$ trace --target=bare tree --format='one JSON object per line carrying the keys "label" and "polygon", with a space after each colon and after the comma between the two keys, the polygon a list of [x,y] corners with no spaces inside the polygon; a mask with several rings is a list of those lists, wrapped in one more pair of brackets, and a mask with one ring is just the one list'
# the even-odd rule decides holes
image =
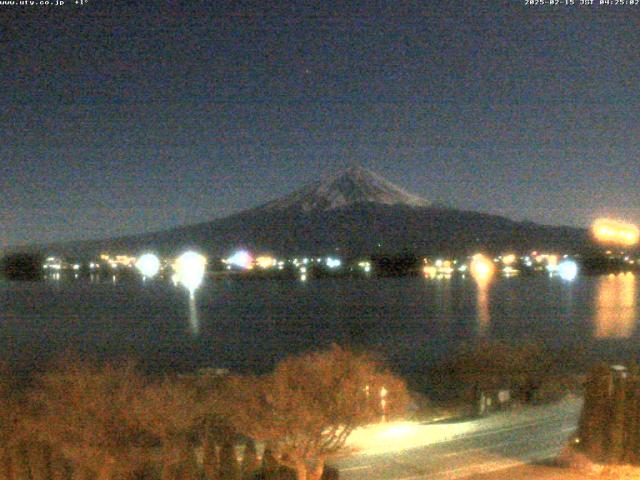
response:
{"label": "bare tree", "polygon": [[47,446],[37,441],[24,430],[24,419],[27,412],[23,389],[19,387],[9,368],[4,365],[0,365],[0,480],[10,480],[24,478],[38,480],[47,474],[45,464],[48,453]]}
{"label": "bare tree", "polygon": [[204,404],[199,400],[197,392],[192,383],[166,377],[160,382],[148,384],[133,401],[132,410],[142,427],[158,439],[161,447],[159,456],[161,465],[161,476],[162,480],[196,478],[198,474],[194,448],[199,427],[205,412]]}
{"label": "bare tree", "polygon": [[248,480],[252,477],[259,468],[259,465],[256,447],[255,443],[253,439],[248,439],[245,444],[241,466],[242,475],[243,479]]}
{"label": "bare tree", "polygon": [[131,412],[131,404],[143,389],[143,381],[130,363],[118,366],[108,365],[97,368],[86,363],[64,362],[56,369],[39,377],[36,388],[30,393],[30,404],[35,412],[28,424],[38,439],[59,449],[60,453],[73,464],[75,475],[85,472],[93,472],[97,480],[129,479],[143,466],[152,440]]}
{"label": "bare tree", "polygon": [[237,377],[230,380],[225,393],[229,418],[238,431],[258,440],[268,442],[277,449],[281,463],[295,470],[299,480],[316,480],[321,477],[326,458],[343,450],[346,440],[355,428],[380,420],[382,415],[390,415],[405,408],[408,397],[405,383],[393,375],[369,355],[349,351],[334,345],[330,350],[291,357],[280,363],[272,374],[261,377]]}

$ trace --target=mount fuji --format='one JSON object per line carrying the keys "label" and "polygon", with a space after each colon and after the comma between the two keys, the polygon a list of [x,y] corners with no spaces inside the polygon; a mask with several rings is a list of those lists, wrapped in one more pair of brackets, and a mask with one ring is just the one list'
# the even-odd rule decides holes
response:
{"label": "mount fuji", "polygon": [[406,191],[375,173],[361,167],[353,167],[327,178],[310,184],[284,197],[221,219],[153,233],[103,240],[76,242],[46,246],[47,251],[53,250],[62,254],[94,254],[100,251],[125,251],[136,253],[149,249],[165,254],[174,254],[186,248],[197,248],[211,255],[225,255],[238,248],[246,248],[252,251],[285,255],[339,253],[346,256],[379,253],[396,253],[409,250],[420,254],[471,253],[483,249],[498,252],[507,250],[552,249],[577,252],[589,244],[587,230],[566,227],[548,226],[527,222],[517,222],[501,216],[443,207]]}
{"label": "mount fuji", "polygon": [[327,179],[313,183],[287,196],[269,203],[261,207],[266,211],[276,211],[299,210],[308,212],[322,210],[333,210],[350,206],[361,203],[373,203],[383,205],[403,205],[417,207],[426,207],[430,205],[428,201],[410,193],[373,172],[361,167],[351,167],[338,175]]}

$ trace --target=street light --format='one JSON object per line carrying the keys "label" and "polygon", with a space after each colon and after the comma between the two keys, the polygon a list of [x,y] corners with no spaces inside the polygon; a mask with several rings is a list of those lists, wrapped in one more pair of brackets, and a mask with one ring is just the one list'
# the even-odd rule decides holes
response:
{"label": "street light", "polygon": [[153,278],[159,272],[160,266],[160,262],[157,256],[151,253],[146,253],[139,257],[136,262],[135,266],[140,272],[143,276],[143,278]]}
{"label": "street light", "polygon": [[190,293],[189,298],[190,324],[193,334],[199,334],[199,323],[197,315],[197,311],[195,301],[195,291],[201,284],[205,273],[206,261],[205,257],[193,251],[188,251],[181,255],[176,261],[174,266],[175,272],[175,281],[182,284]]}
{"label": "street light", "polygon": [[195,291],[201,284],[205,273],[206,259],[204,256],[192,251],[188,251],[181,255],[176,261],[175,266],[176,280],[180,283],[190,292],[190,296],[193,297]]}
{"label": "street light", "polygon": [[477,254],[472,257],[470,268],[471,274],[475,280],[479,283],[487,283],[491,278],[495,272],[495,268],[494,264],[490,259],[485,256],[481,254]]}
{"label": "street light", "polygon": [[575,261],[571,260],[563,260],[559,265],[558,263],[557,269],[558,273],[562,280],[569,281],[573,281],[576,277],[578,273],[578,267]]}

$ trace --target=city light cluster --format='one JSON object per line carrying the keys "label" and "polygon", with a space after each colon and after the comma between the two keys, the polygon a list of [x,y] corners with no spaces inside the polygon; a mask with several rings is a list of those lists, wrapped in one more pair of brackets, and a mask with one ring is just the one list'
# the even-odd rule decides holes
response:
{"label": "city light cluster", "polygon": [[[594,268],[592,259],[581,254],[537,251],[515,252],[507,250],[501,254],[477,254],[468,256],[448,257],[444,256],[415,258],[415,263],[409,266],[405,274],[420,274],[428,279],[441,280],[456,277],[464,278],[470,274],[476,281],[487,282],[495,276],[508,277],[541,273],[567,281],[575,279],[584,268],[586,272]],[[337,276],[380,275],[383,269],[374,257],[349,258],[337,255],[276,257],[266,253],[255,253],[241,249],[222,257],[214,258],[210,268],[214,276],[231,275],[286,278],[313,279],[328,276]],[[178,258],[158,255],[148,252],[137,257],[122,251],[116,255],[105,253],[91,259],[66,259],[53,255],[44,257],[42,267],[48,278],[59,279],[64,277],[75,278],[85,275],[93,281],[100,281],[108,276],[115,283],[120,276],[130,275],[129,270],[137,270],[143,278],[150,279],[159,276],[172,279],[176,285],[181,284],[191,291],[197,283],[193,278],[202,278],[206,269],[206,259],[195,263],[196,268],[188,271],[203,271],[194,277],[179,266],[190,256]],[[601,253],[603,265],[637,269],[640,259],[638,253],[621,248],[610,247]]]}

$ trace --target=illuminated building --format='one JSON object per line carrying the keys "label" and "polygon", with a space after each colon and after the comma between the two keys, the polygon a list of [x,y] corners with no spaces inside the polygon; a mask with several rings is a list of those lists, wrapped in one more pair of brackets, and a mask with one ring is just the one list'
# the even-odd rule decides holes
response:
{"label": "illuminated building", "polygon": [[119,266],[129,267],[133,267],[136,262],[136,257],[123,254],[119,254],[113,257],[107,253],[102,253],[99,258],[104,262],[115,268]]}
{"label": "illuminated building", "polygon": [[258,256],[255,260],[255,264],[260,268],[265,269],[269,269],[274,267],[277,265],[277,261],[274,257],[268,256],[263,256],[265,255],[261,256]]}
{"label": "illuminated building", "polygon": [[515,262],[516,258],[515,254],[507,254],[502,257],[502,261],[504,265],[509,266],[510,266]]}

